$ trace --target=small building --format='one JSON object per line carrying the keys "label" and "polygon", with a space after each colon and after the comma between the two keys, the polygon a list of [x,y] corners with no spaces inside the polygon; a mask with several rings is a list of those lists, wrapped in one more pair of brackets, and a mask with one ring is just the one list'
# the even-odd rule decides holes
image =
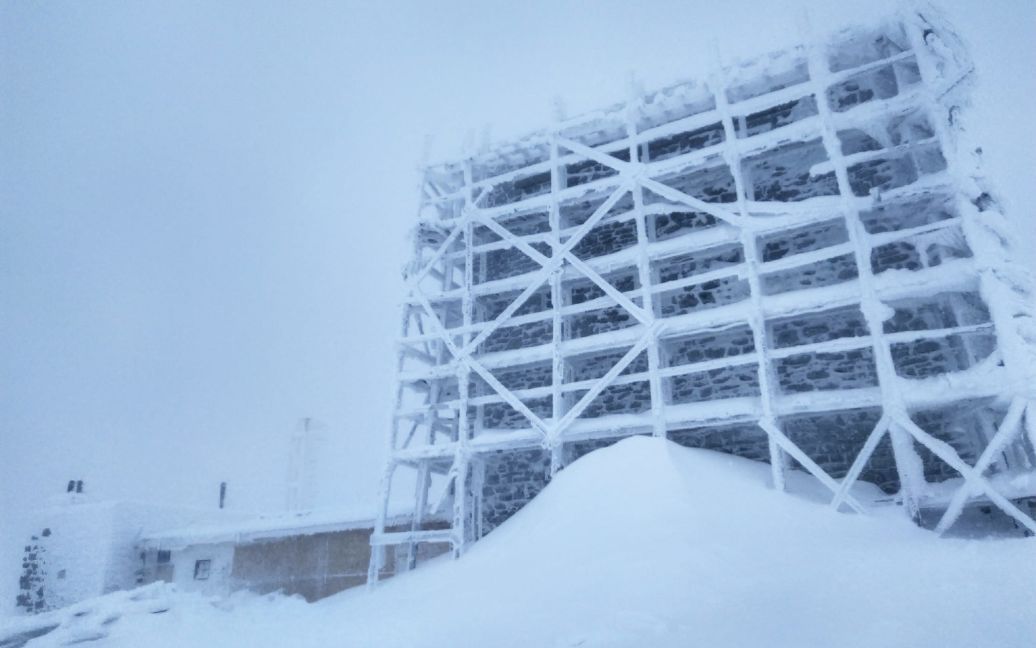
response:
{"label": "small building", "polygon": [[[222,596],[240,588],[262,593],[280,591],[313,601],[366,581],[370,553],[370,538],[374,522],[370,511],[336,509],[265,515],[222,509],[196,509],[127,501],[99,501],[72,491],[38,512],[23,551],[17,606],[26,612],[37,613],[68,606],[86,599],[158,581],[172,582],[181,590]],[[400,559],[413,561],[428,559],[448,549],[448,545],[428,545],[415,557],[400,551]],[[390,516],[387,523],[395,530],[409,529],[408,517]],[[393,555],[380,577],[390,577],[397,569]],[[433,519],[423,525],[440,528],[445,525]]]}
{"label": "small building", "polygon": [[133,587],[140,583],[140,560],[137,547],[140,538],[162,529],[194,524],[210,525],[218,520],[242,519],[239,514],[221,511],[162,506],[131,501],[96,501],[81,493],[69,493],[38,512],[34,520],[34,528],[24,547],[17,605],[27,612],[39,612],[64,607],[95,596]]}
{"label": "small building", "polygon": [[[372,517],[334,510],[304,512],[262,517],[206,527],[192,526],[150,534],[140,540],[138,547],[142,566],[140,583],[163,581],[175,584],[181,590],[221,596],[243,588],[259,593],[279,591],[289,595],[300,595],[308,601],[313,601],[366,582],[370,551],[370,538],[374,525]],[[448,545],[421,546],[419,559],[424,560],[448,551]],[[389,517],[388,525],[401,530],[408,522],[402,516]],[[395,559],[388,561],[380,577],[389,577],[396,572]]]}

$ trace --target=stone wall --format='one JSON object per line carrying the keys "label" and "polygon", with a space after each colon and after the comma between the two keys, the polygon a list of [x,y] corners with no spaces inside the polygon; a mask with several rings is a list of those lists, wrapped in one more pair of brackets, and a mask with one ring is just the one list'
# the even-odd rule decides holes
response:
{"label": "stone wall", "polygon": [[679,375],[664,379],[671,403],[678,404],[718,399],[756,396],[760,394],[757,364],[751,363],[734,366],[728,366],[701,372]]}
{"label": "stone wall", "polygon": [[[564,317],[565,339],[576,339],[622,329],[635,325],[637,321],[624,307],[616,305]],[[631,301],[639,305],[640,299],[638,298]]]}
{"label": "stone wall", "polygon": [[774,364],[780,388],[785,393],[791,393],[871,387],[878,384],[877,373],[872,350],[870,347],[837,352],[811,353],[797,354],[775,360]]}
{"label": "stone wall", "polygon": [[763,262],[775,261],[784,257],[825,248],[849,241],[844,219],[836,219],[770,233],[757,237],[757,244],[760,250]]}
{"label": "stone wall", "polygon": [[860,212],[860,219],[868,233],[876,234],[914,228],[935,223],[952,218],[956,215],[951,197],[938,193],[934,193],[926,196],[881,203],[872,209]]}
{"label": "stone wall", "polygon": [[[568,298],[568,303],[573,305],[582,303],[605,296],[604,292],[596,283],[585,277],[565,280],[562,287]],[[603,274],[602,278],[617,290],[624,293],[639,289],[640,285],[637,268],[633,267],[628,267],[619,270]]]}
{"label": "stone wall", "polygon": [[818,139],[807,142],[790,143],[745,159],[742,166],[754,200],[761,201],[796,202],[819,196],[838,195],[837,181],[833,172],[820,175],[811,175],[812,166],[827,161],[827,156],[822,142]]}
{"label": "stone wall", "polygon": [[885,333],[895,333],[907,331],[917,331],[988,323],[990,319],[988,309],[978,294],[973,292],[945,292],[898,302],[894,301],[887,303],[894,311],[892,316],[884,322],[883,328]]}
{"label": "stone wall", "polygon": [[937,266],[947,260],[969,258],[973,255],[959,228],[950,228],[939,233],[938,237],[927,235],[909,237],[873,248],[870,257],[873,272],[877,274],[892,269],[902,269],[914,271],[924,268]]}
{"label": "stone wall", "polygon": [[670,317],[730,304],[745,300],[750,294],[748,281],[735,277],[728,277],[658,293],[656,300],[657,306],[657,314],[663,317]]}
{"label": "stone wall", "polygon": [[593,227],[574,247],[572,251],[577,257],[585,260],[615,253],[636,245],[637,239],[636,222],[632,219],[602,222]]}
{"label": "stone wall", "polygon": [[797,267],[762,275],[761,280],[762,291],[764,295],[773,295],[808,288],[814,288],[837,284],[857,278],[858,273],[854,255],[851,253]]}
{"label": "stone wall", "polygon": [[482,205],[486,207],[494,207],[513,203],[551,192],[551,180],[549,172],[541,172],[513,180],[496,182],[493,187],[482,200]]}
{"label": "stone wall", "polygon": [[748,115],[735,121],[735,129],[739,138],[754,136],[780,128],[818,114],[818,110],[816,102],[812,94],[804,97],[759,111]]}
{"label": "stone wall", "polygon": [[[650,217],[648,230],[653,240],[660,241],[671,239],[692,232],[700,231],[716,226],[716,219],[710,214],[699,212],[690,212],[677,211],[665,214],[657,214]],[[644,202],[648,202],[647,197]]]}
{"label": "stone wall", "polygon": [[510,326],[500,326],[483,341],[479,348],[479,353],[489,353],[531,347],[551,343],[553,335],[553,325],[551,319],[547,319],[526,324]]}
{"label": "stone wall", "polygon": [[816,343],[849,337],[859,337],[868,335],[869,331],[864,317],[858,306],[851,306],[831,310],[771,320],[767,322],[767,331],[770,342],[776,349]]}
{"label": "stone wall", "polygon": [[745,324],[718,331],[709,331],[660,339],[660,346],[663,366],[668,367],[700,362],[751,353],[755,350],[754,341],[751,329]]}
{"label": "stone wall", "polygon": [[[499,219],[498,223],[505,229],[517,236],[527,236],[546,233],[551,230],[548,212],[534,211]],[[483,225],[476,224],[473,228],[473,238],[475,246],[502,241],[501,237],[494,231]]]}
{"label": "stone wall", "polygon": [[[736,201],[736,194],[734,178],[728,166],[724,164],[720,164],[713,166],[696,169],[657,178],[658,181],[680,191],[696,197],[705,202],[716,203],[731,203]],[[651,192],[645,189],[645,205],[665,200]]]}
{"label": "stone wall", "polygon": [[[532,424],[526,416],[505,402],[484,404],[482,427],[489,429],[525,429],[530,428]],[[538,398],[522,399],[523,404],[539,418],[549,418],[552,413],[552,396],[546,396]]]}
{"label": "stone wall", "polygon": [[[523,251],[513,247],[491,250],[479,254],[481,266],[483,270],[483,282],[497,280],[530,273],[541,268],[539,263]],[[552,249],[548,243],[533,242],[529,245],[541,254],[549,257]]]}
{"label": "stone wall", "polygon": [[[651,399],[649,383],[645,381],[608,386],[593,400],[581,414],[581,418],[597,418],[602,416],[618,414],[634,414],[648,411],[651,407]],[[586,390],[569,392],[566,396],[568,408],[574,405],[585,395]]]}
{"label": "stone wall", "polygon": [[612,445],[617,442],[629,437],[631,435],[621,435],[594,439],[590,439],[571,442],[564,444],[563,453],[564,464],[567,465],[575,461],[585,455],[593,451]]}
{"label": "stone wall", "polygon": [[[572,187],[615,175],[617,171],[612,167],[593,160],[584,160],[566,165],[564,176],[566,180],[565,187]],[[622,161],[629,161],[629,148],[616,149],[606,153]]]}
{"label": "stone wall", "polygon": [[[583,224],[609,197],[611,192],[607,191],[592,194],[588,197],[564,201],[559,206],[560,225],[563,230],[568,230]],[[610,218],[627,213],[633,209],[633,202],[631,196],[627,193],[617,201],[613,207],[609,210],[601,222],[605,222]]]}
{"label": "stone wall", "polygon": [[887,65],[873,70],[850,76],[847,80],[831,86],[826,93],[829,104],[834,111],[842,112],[861,104],[877,99],[888,99],[899,93],[895,74],[891,65]]}
{"label": "stone wall", "polygon": [[483,533],[487,533],[514,514],[543,489],[549,479],[550,463],[549,453],[540,449],[531,449],[506,452],[497,451],[484,456],[485,467],[482,496],[482,519]]}
{"label": "stone wall", "polygon": [[[967,336],[955,334],[943,337],[891,345],[891,352],[897,374],[905,378],[921,379],[969,368],[976,362],[989,355],[995,347],[995,337],[991,334],[983,334]],[[970,350],[965,342],[969,338],[975,341]],[[974,352],[982,354],[978,357],[972,358]]]}
{"label": "stone wall", "polygon": [[[553,371],[552,361],[542,361],[540,362],[524,364],[492,369],[492,374],[505,387],[514,391],[548,386],[552,383]],[[477,381],[472,382],[478,386],[471,390],[473,394],[478,396],[496,393],[486,382],[476,375]]]}
{"label": "stone wall", "polygon": [[[522,291],[515,290],[505,292],[480,295],[475,298],[473,318],[477,322],[484,322],[491,321],[501,314],[515,299],[519,297]],[[552,306],[550,286],[545,286],[536,291],[515,311],[514,315],[518,316],[550,310]]]}
{"label": "stone wall", "polygon": [[663,283],[673,281],[716,270],[737,265],[744,261],[741,245],[728,245],[717,248],[692,252],[680,255],[655,260],[651,262],[651,268],[656,274],[658,283]]}
{"label": "stone wall", "polygon": [[744,423],[672,430],[667,434],[670,440],[686,447],[713,450],[763,462],[769,462],[769,442],[766,433],[755,424]]}
{"label": "stone wall", "polygon": [[[867,408],[832,412],[804,414],[782,418],[781,428],[786,436],[835,479],[839,479],[845,476],[881,416],[881,408]],[[887,437],[878,446],[861,475],[861,479],[875,484],[889,494],[899,491],[899,479],[890,443]]]}
{"label": "stone wall", "polygon": [[648,159],[655,162],[685,154],[697,150],[722,143],[726,139],[722,123],[716,123],[698,129],[656,139],[649,142],[647,146]]}
{"label": "stone wall", "polygon": [[[601,378],[629,351],[628,347],[606,351],[596,354],[587,354],[566,358],[565,362],[566,372],[565,382],[568,383]],[[647,371],[648,367],[646,352],[642,352],[619,374],[620,376]]]}

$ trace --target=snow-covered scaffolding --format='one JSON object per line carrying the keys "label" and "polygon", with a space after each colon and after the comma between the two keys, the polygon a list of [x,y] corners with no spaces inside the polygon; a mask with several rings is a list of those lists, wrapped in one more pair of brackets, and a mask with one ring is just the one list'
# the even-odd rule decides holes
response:
{"label": "snow-covered scaffolding", "polygon": [[997,509],[1020,529],[1036,533],[1032,514],[1036,483],[1036,383],[1031,375],[1036,334],[1027,277],[1011,263],[1011,236],[996,201],[961,150],[960,113],[972,69],[950,29],[916,13],[872,29],[854,30],[719,71],[704,83],[683,83],[562,123],[520,140],[426,168],[399,346],[397,400],[382,491],[384,512],[393,483],[416,483],[411,530],[390,533],[376,523],[369,580],[376,581],[391,545],[397,562],[414,564],[416,543],[449,543],[456,555],[528,502],[563,465],[595,448],[636,433],[662,436],[686,446],[719,450],[771,463],[774,487],[784,488],[784,471],[802,468],[831,489],[833,507],[862,511],[876,503],[855,498],[851,488],[859,479],[874,483],[915,519],[946,532],[970,502]]}

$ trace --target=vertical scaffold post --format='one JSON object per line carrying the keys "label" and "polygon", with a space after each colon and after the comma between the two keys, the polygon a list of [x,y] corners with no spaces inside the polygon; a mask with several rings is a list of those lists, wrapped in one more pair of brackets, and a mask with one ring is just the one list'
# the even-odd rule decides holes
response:
{"label": "vertical scaffold post", "polygon": [[[739,233],[748,279],[752,311],[747,323],[752,333],[757,361],[757,372],[762,413],[761,428],[767,430],[773,488],[784,491],[786,487],[785,473],[787,460],[783,451],[770,430],[778,429],[778,423],[774,411],[775,386],[776,381],[769,357],[765,326],[765,315],[762,302],[762,292],[759,274],[759,257],[755,233],[743,226]],[[724,157],[734,180],[738,212],[747,224],[750,218],[746,200],[746,183],[739,153],[736,145],[737,135],[727,96],[728,82],[717,51],[717,73],[711,85],[717,111],[721,117],[724,130]]]}
{"label": "vertical scaffold post", "polygon": [[[664,415],[665,399],[660,374],[661,367],[658,335],[652,290],[654,284],[648,251],[648,237],[643,197],[643,188],[639,181],[631,185],[637,241],[637,265],[642,308],[650,320],[645,325],[649,330],[646,350],[648,365],[651,406],[652,429],[654,437],[666,437],[667,431]],[[637,84],[631,79],[629,93],[629,98],[626,108],[626,130],[629,141],[629,153],[630,163],[635,166],[647,163],[647,146],[643,147],[644,153],[642,157],[639,141],[637,119],[640,105],[643,100]]]}
{"label": "vertical scaffold post", "polygon": [[[861,292],[860,307],[870,335],[884,411],[893,413],[893,419],[908,416],[900,391],[889,344],[884,335],[884,321],[887,316],[887,308],[880,300],[875,289],[871,264],[869,236],[864,227],[854,200],[845,160],[843,156],[827,97],[827,90],[831,73],[825,53],[812,35],[808,17],[801,22],[801,30],[806,44],[809,84],[818,110],[822,143],[835,174],[841,206],[854,256]],[[919,515],[919,498],[925,486],[923,465],[909,434],[893,421],[889,429],[894,459],[900,483],[900,499],[907,515],[916,520]]]}

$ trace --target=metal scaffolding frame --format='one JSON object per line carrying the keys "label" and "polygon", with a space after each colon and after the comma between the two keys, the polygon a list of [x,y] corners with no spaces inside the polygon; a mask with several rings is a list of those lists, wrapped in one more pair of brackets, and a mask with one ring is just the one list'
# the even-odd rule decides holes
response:
{"label": "metal scaffolding frame", "polygon": [[[482,535],[483,458],[490,454],[539,448],[549,453],[551,476],[563,467],[565,442],[646,434],[662,437],[682,426],[754,422],[767,435],[773,486],[785,489],[785,473],[794,462],[831,490],[831,506],[863,513],[875,503],[859,501],[852,490],[881,442],[889,438],[900,486],[894,501],[916,520],[922,507],[943,510],[935,530],[945,533],[976,498],[999,508],[1022,528],[1036,534],[1036,521],[1015,503],[1036,493],[1015,491],[986,473],[1036,472],[1036,398],[1023,361],[1007,352],[1023,344],[1005,283],[1004,257],[986,244],[988,211],[976,207],[975,190],[957,160],[948,96],[968,73],[946,55],[941,27],[914,13],[889,22],[874,31],[897,46],[873,60],[852,60],[833,69],[830,56],[840,43],[804,37],[805,45],[739,68],[723,67],[703,85],[685,83],[590,115],[560,122],[519,142],[426,168],[399,346],[397,392],[379,512],[373,536],[369,583],[379,580],[389,545],[406,549],[404,568],[415,565],[419,543],[448,545],[456,557]],[[783,431],[780,417],[806,412],[826,412],[878,406],[883,412],[842,478],[835,478]],[[755,200],[749,159],[782,146],[819,140],[826,158],[809,169],[811,175],[833,174],[838,193],[797,201]],[[873,355],[877,385],[797,394],[783,392],[774,365],[793,356],[864,350]],[[938,385],[898,375],[892,347],[979,333],[996,336],[997,350],[968,370],[943,376]],[[890,303],[976,285],[990,313],[989,321],[918,330],[886,331]],[[913,410],[986,397],[1004,417],[989,423],[985,445],[973,466],[950,444],[910,418]],[[871,266],[874,249],[913,236],[937,235],[962,230],[973,255],[906,272],[876,274]],[[857,305],[866,323],[866,334],[791,346],[774,345],[766,324],[783,316],[817,313]],[[664,380],[735,365],[755,366],[758,396],[677,403],[668,400]],[[862,195],[853,188],[850,170],[873,160],[936,148],[946,165],[898,187]],[[752,352],[667,367],[659,346],[676,336],[746,325],[751,332]],[[951,197],[954,217],[883,232],[870,231],[860,214],[889,203],[935,192]],[[846,241],[769,261],[760,252],[760,237],[835,218],[845,219]],[[890,116],[924,116],[933,132],[909,141],[845,153],[841,132]],[[660,312],[662,294],[725,279],[747,282],[748,296],[734,303],[673,315]],[[767,294],[765,277],[844,257],[853,259],[857,275],[844,283]],[[739,262],[663,282],[652,263],[676,255],[715,249],[722,244],[740,246]],[[639,413],[587,418],[582,414],[609,386],[647,382],[651,407]],[[893,70],[898,92],[837,111],[831,104],[831,90],[875,71]],[[682,191],[671,179],[724,164],[733,178],[734,199],[721,202]],[[622,221],[634,223],[636,243],[612,254],[582,259],[576,249],[597,226]],[[387,531],[385,524],[392,484],[403,468],[415,477],[414,510],[409,530]],[[585,338],[566,333],[566,319],[616,306],[629,316],[632,325]],[[482,345],[503,327],[528,326],[549,321],[550,341],[530,347],[485,352]],[[651,142],[721,124],[722,140],[660,159],[650,159]],[[510,247],[534,262],[533,270],[488,280],[480,274],[483,255]],[[931,495],[924,477],[920,447],[949,466],[963,478],[951,497]],[[493,370],[549,361],[551,383],[517,390],[505,386]],[[664,241],[650,234],[651,219],[690,211],[713,225]],[[566,359],[610,352],[622,356],[602,377],[566,382]],[[811,97],[816,112],[752,134],[751,118]],[[483,406],[504,402],[528,422],[524,428],[500,432],[484,426]],[[542,189],[509,200],[490,200],[499,187],[534,177]],[[497,314],[475,317],[479,297],[519,293]],[[601,201],[584,221],[566,224],[562,209],[587,198]],[[545,230],[515,233],[507,225],[530,213],[547,214]],[[600,295],[577,302],[565,297],[566,284],[587,279]],[[620,267],[636,272],[636,286],[622,290],[605,277]],[[749,92],[734,91],[766,77],[775,65],[787,79]],[[550,307],[522,313],[529,299],[546,290]],[[566,175],[573,168],[593,168],[595,176],[575,184]],[[534,412],[529,400],[550,398],[549,412]],[[647,370],[632,372],[634,361],[644,354]],[[490,393],[472,393],[472,386],[485,383]]]}

